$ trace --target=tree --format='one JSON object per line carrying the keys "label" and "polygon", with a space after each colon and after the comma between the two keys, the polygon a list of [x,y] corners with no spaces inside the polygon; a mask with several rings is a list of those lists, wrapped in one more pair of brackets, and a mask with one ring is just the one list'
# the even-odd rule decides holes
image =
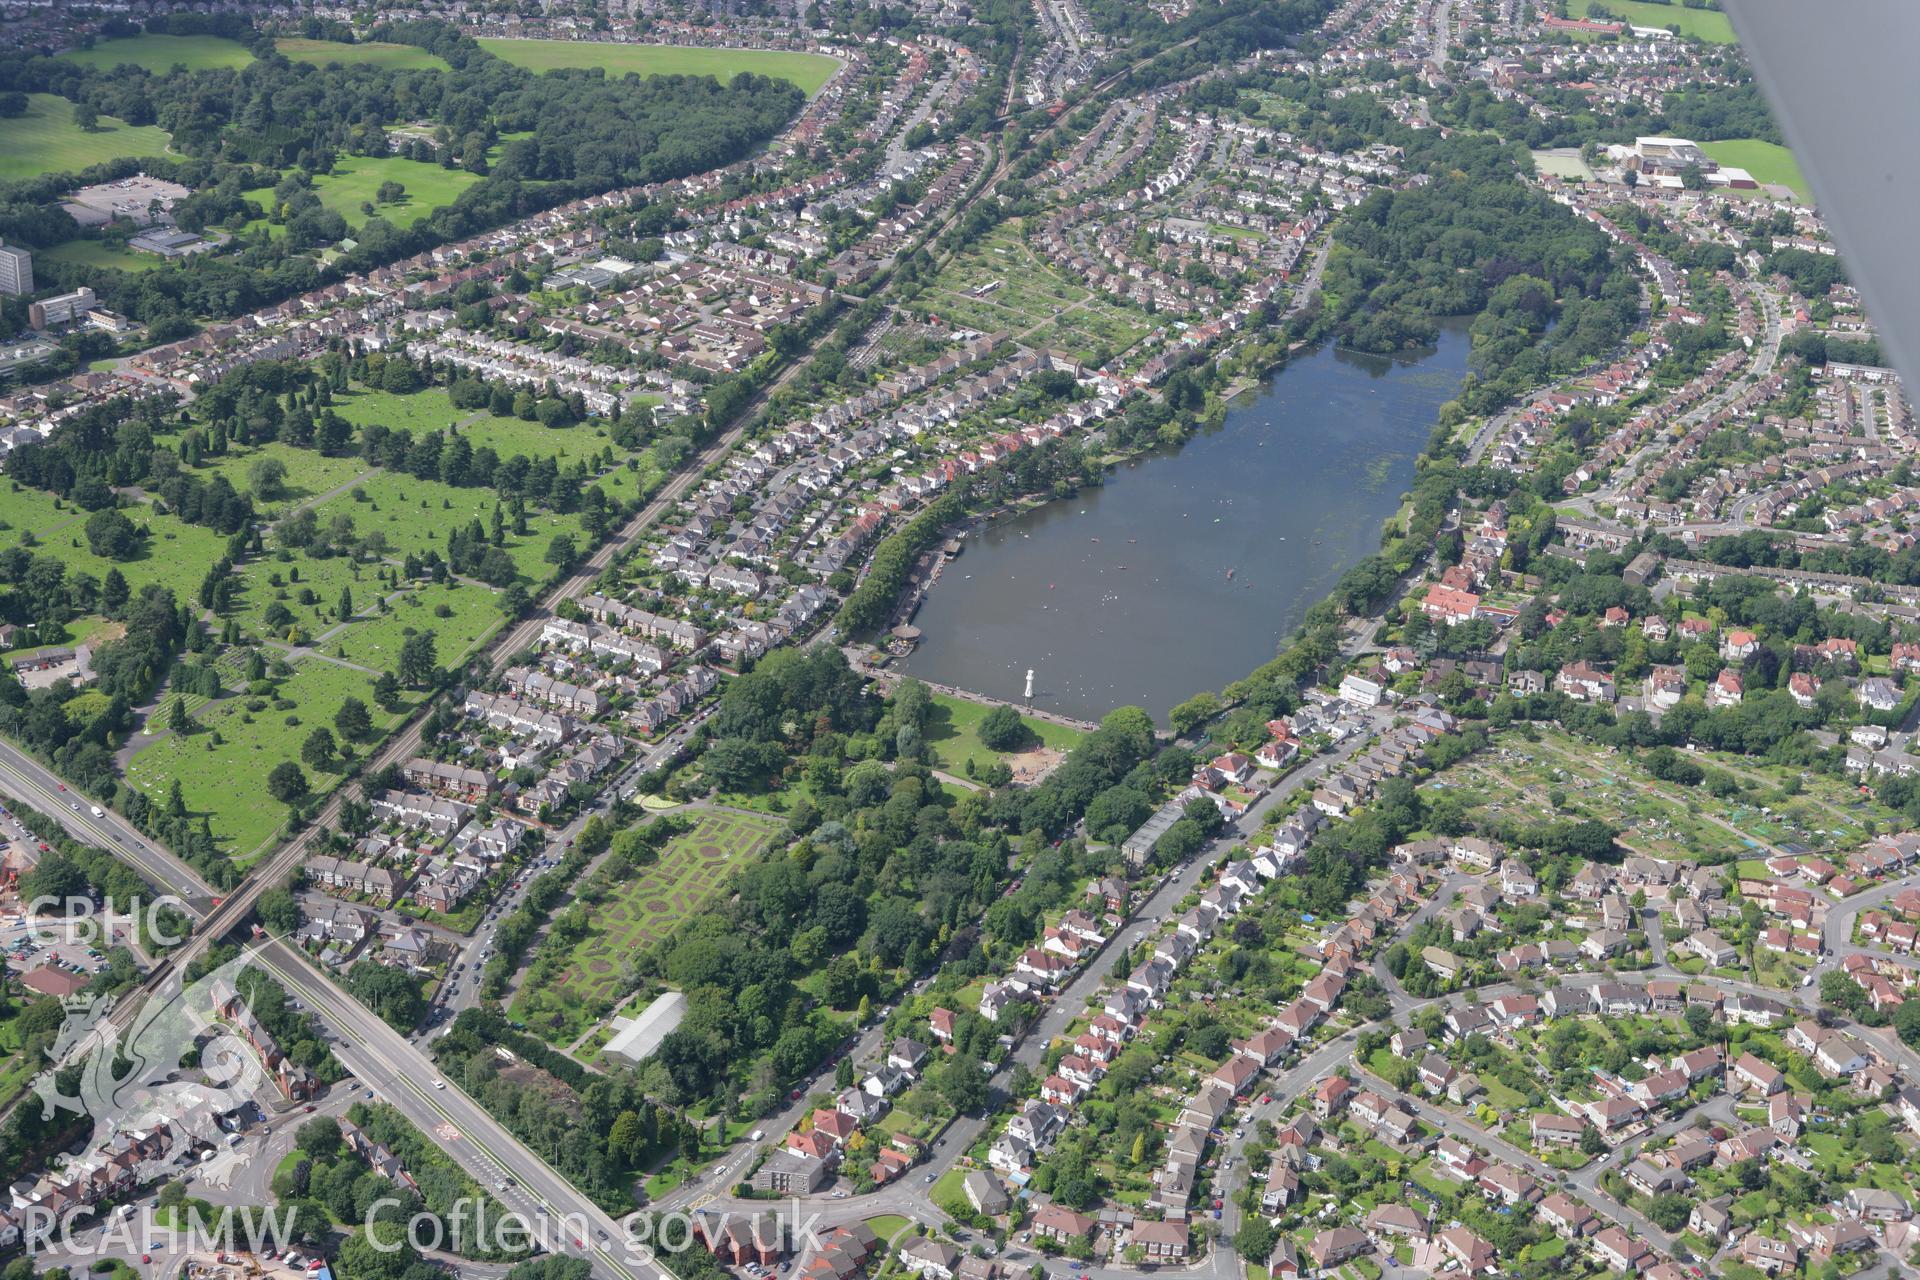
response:
{"label": "tree", "polygon": [[332,732],[323,726],[316,726],[307,736],[303,743],[301,757],[304,763],[317,770],[330,771],[337,766],[336,745]]}
{"label": "tree", "polygon": [[168,728],[177,735],[186,735],[191,732],[192,722],[187,714],[184,698],[177,697],[171,700],[168,719]]}
{"label": "tree", "polygon": [[1897,1007],[1891,1018],[1892,1025],[1902,1041],[1910,1047],[1920,1048],[1920,1000],[1908,1000]]}
{"label": "tree", "polygon": [[101,600],[102,610],[110,617],[116,617],[126,605],[131,595],[130,587],[123,573],[115,566],[108,569],[103,581]]}
{"label": "tree", "polygon": [[80,103],[73,106],[72,119],[76,127],[88,132],[97,131],[100,113],[92,105]]}
{"label": "tree", "polygon": [[1850,973],[1840,970],[1833,970],[1822,975],[1819,986],[1821,1003],[1838,1008],[1856,1017],[1865,1013],[1868,1007],[1867,993]]}
{"label": "tree", "polygon": [[140,541],[140,532],[128,517],[116,509],[108,508],[94,512],[85,522],[85,534],[89,548],[96,555],[111,560],[127,560],[138,552]]}
{"label": "tree", "polygon": [[408,686],[425,686],[432,678],[437,656],[435,633],[431,630],[415,631],[403,641],[398,662],[398,679]]}
{"label": "tree", "polygon": [[1173,707],[1169,713],[1169,721],[1178,736],[1185,737],[1219,713],[1220,708],[1218,698],[1210,692],[1203,692]]}
{"label": "tree", "polygon": [[1693,1202],[1686,1196],[1673,1193],[1665,1193],[1652,1198],[1647,1215],[1664,1230],[1671,1232],[1679,1230],[1688,1222]]}
{"label": "tree", "polygon": [[1272,1254],[1276,1241],[1276,1232],[1265,1219],[1255,1215],[1249,1215],[1237,1229],[1233,1243],[1236,1251],[1253,1266],[1261,1266]]}
{"label": "tree", "polygon": [[342,1134],[337,1121],[326,1117],[317,1117],[302,1123],[296,1132],[296,1148],[315,1159],[330,1160],[339,1154],[343,1146]]}
{"label": "tree", "polygon": [[291,761],[283,761],[270,772],[267,779],[268,791],[276,799],[291,806],[309,794],[309,782],[303,771]]}
{"label": "tree", "polygon": [[249,481],[252,492],[259,500],[268,502],[276,500],[284,494],[287,474],[287,467],[284,461],[276,457],[263,457],[256,460],[249,469]]}
{"label": "tree", "polygon": [[938,1087],[941,1094],[956,1111],[965,1114],[975,1114],[985,1109],[990,1097],[987,1081],[978,1058],[969,1052],[961,1051],[950,1056],[942,1067]]}
{"label": "tree", "polygon": [[425,1011],[425,1003],[417,980],[403,970],[379,965],[357,965],[349,972],[346,984],[352,994],[397,1031],[410,1032]]}
{"label": "tree", "polygon": [[1012,751],[1024,744],[1030,733],[1019,714],[1011,706],[999,705],[989,711],[979,724],[977,734],[984,745],[995,751]]}
{"label": "tree", "polygon": [[573,538],[566,533],[553,535],[544,557],[546,563],[561,568],[570,567],[578,558],[579,553]]}
{"label": "tree", "polygon": [[298,930],[303,920],[303,914],[293,894],[287,888],[277,887],[263,891],[255,909],[262,925],[272,933],[282,936],[290,935]]}
{"label": "tree", "polygon": [[390,711],[396,709],[400,692],[400,684],[393,672],[383,672],[376,678],[373,688],[374,696],[379,705]]}

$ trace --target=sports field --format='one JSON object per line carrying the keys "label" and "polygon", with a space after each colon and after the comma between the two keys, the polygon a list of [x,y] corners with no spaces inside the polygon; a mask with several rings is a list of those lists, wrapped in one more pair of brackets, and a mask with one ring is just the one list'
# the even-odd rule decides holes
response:
{"label": "sports field", "polygon": [[132,127],[113,117],[101,116],[95,131],[83,130],[73,123],[73,103],[55,94],[29,94],[29,110],[19,117],[0,118],[0,181],[27,178],[49,173],[76,172],[107,161],[125,157],[157,157],[165,154],[171,137],[165,130],[150,126]]}
{"label": "sports field", "polygon": [[712,76],[724,82],[743,71],[789,81],[811,96],[832,76],[838,61],[825,55],[773,50],[686,47],[582,41],[485,38],[478,41],[485,50],[506,61],[540,73],[567,68],[602,68],[612,77],[627,74]]}
{"label": "sports field", "polygon": [[590,931],[568,951],[554,982],[524,985],[513,1009],[537,1032],[566,1044],[586,1029],[595,1009],[612,1006],[631,986],[624,960],[665,940],[680,924],[711,901],[735,866],[766,851],[783,827],[781,822],[733,812],[703,811],[692,830],[666,844],[658,861],[616,888],[592,908]]}
{"label": "sports field", "polygon": [[[1648,0],[1601,0],[1602,7],[1632,25],[1659,28],[1677,27],[1682,35],[1713,43],[1730,44],[1738,42],[1731,23],[1723,11],[1688,8],[1680,4],[1653,3]],[[1586,17],[1593,0],[1573,0],[1568,9],[1571,17]]]}
{"label": "sports field", "polygon": [[1786,185],[1802,200],[1811,200],[1811,193],[1798,163],[1787,147],[1757,139],[1735,139],[1700,143],[1702,150],[1721,165],[1747,169],[1759,183]]}
{"label": "sports field", "polygon": [[137,252],[100,241],[76,239],[64,242],[49,249],[35,252],[37,258],[68,263],[74,265],[139,273],[151,270],[162,264],[162,259],[154,255]]}
{"label": "sports field", "polygon": [[[481,176],[459,169],[450,170],[401,157],[342,156],[331,173],[315,176],[312,186],[322,205],[340,214],[352,228],[367,220],[361,204],[375,202],[375,213],[397,227],[407,227],[454,200],[469,187],[481,181]],[[407,195],[393,204],[376,203],[377,188],[389,180],[401,183]],[[266,186],[242,193],[270,212],[275,204],[274,189]],[[266,226],[273,235],[281,230],[262,218],[246,225],[247,233]]]}
{"label": "sports field", "polygon": [[275,41],[277,51],[290,60],[314,64],[371,65],[387,69],[450,70],[448,64],[438,56],[415,46],[383,42],[350,43],[296,38],[282,38]]}
{"label": "sports field", "polygon": [[191,71],[221,68],[241,68],[255,61],[252,53],[238,42],[221,37],[208,35],[185,36],[142,34],[99,42],[89,49],[75,49],[59,55],[61,59],[94,68],[109,69],[127,64],[133,64],[154,73],[165,73],[178,64]]}

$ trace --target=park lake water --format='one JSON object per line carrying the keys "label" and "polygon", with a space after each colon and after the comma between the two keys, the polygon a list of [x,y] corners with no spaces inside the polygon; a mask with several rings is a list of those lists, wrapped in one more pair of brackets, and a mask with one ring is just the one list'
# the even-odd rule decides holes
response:
{"label": "park lake water", "polygon": [[1456,394],[1467,371],[1469,340],[1464,326],[1450,325],[1433,350],[1411,360],[1374,357],[1325,346],[1306,354],[1230,407],[1222,426],[1173,450],[1142,456],[1110,473],[1106,484],[972,533],[913,619],[925,638],[902,667],[923,680],[1019,701],[1028,668],[1034,669],[1033,706],[1092,721],[1119,704],[1142,705],[1163,722],[1168,708],[1202,690],[1217,690],[1271,658],[1280,642],[1351,566],[1378,549],[1380,528],[1407,490],[1441,405]]}

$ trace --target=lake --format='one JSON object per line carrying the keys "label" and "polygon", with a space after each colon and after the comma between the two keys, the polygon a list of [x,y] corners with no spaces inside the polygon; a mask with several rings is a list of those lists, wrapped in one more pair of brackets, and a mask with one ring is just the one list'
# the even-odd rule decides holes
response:
{"label": "lake", "polygon": [[1464,325],[1448,325],[1433,351],[1411,360],[1374,357],[1326,346],[1312,350],[1231,406],[1223,424],[1175,449],[1142,456],[1111,471],[1105,484],[972,533],[913,619],[925,637],[901,668],[926,680],[1003,698],[1020,699],[1027,669],[1034,669],[1034,706],[1093,721],[1120,704],[1142,705],[1163,722],[1168,708],[1203,690],[1217,690],[1273,657],[1280,642],[1353,564],[1378,549],[1381,524],[1397,508],[1442,404],[1456,394],[1467,371],[1469,341]]}

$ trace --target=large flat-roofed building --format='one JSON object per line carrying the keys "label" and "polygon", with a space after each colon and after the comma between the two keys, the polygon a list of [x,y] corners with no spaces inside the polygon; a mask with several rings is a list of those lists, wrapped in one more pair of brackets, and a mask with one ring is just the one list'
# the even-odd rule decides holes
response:
{"label": "large flat-roofed building", "polygon": [[1682,138],[1658,136],[1636,137],[1635,149],[1643,165],[1679,169],[1691,164],[1711,168],[1714,163],[1695,142]]}
{"label": "large flat-roofed building", "polygon": [[29,324],[36,330],[45,330],[72,324],[84,318],[96,306],[96,296],[90,288],[83,287],[73,292],[56,296],[31,303],[29,311]]}

